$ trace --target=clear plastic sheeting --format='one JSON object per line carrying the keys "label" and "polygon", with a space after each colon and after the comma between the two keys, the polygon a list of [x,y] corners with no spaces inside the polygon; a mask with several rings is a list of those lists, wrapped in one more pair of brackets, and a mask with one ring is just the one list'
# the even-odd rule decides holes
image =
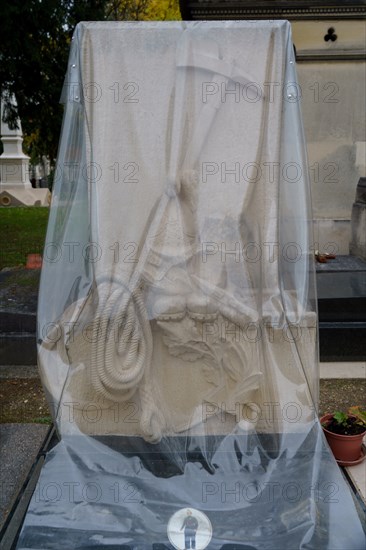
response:
{"label": "clear plastic sheeting", "polygon": [[354,502],[327,447],[317,418],[318,376],[316,303],[307,168],[290,27],[287,22],[260,22],[82,23],[76,28],[63,93],[65,112],[41,281],[38,322],[39,366],[61,441],[48,455],[24,524],[18,548],[92,548],[104,546],[122,549],[317,549],[362,550],[365,536]]}
{"label": "clear plastic sheeting", "polygon": [[[329,220],[349,220],[359,177],[365,175],[365,169],[362,165],[362,155],[356,151],[365,141],[365,117],[361,116],[366,102],[366,86],[364,61],[348,61],[316,62],[303,62],[298,69],[299,84],[302,95],[302,104],[305,133],[309,158],[313,200],[313,213],[318,222],[320,234],[329,227]],[[336,249],[342,246],[337,235],[336,243],[332,243],[336,254],[344,253]],[[326,238],[331,238],[329,234],[321,236],[323,241],[319,243],[319,249],[326,244]]]}

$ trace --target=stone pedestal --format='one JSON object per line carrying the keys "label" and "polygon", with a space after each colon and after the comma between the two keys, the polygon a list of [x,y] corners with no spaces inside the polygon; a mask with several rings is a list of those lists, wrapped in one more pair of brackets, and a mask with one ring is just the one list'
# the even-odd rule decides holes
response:
{"label": "stone pedestal", "polygon": [[356,193],[356,199],[352,207],[351,232],[350,253],[353,255],[358,256],[365,260],[366,260],[366,177],[361,177],[358,183]]}
{"label": "stone pedestal", "polygon": [[49,206],[50,193],[48,189],[33,189],[29,180],[29,157],[23,153],[22,146],[23,141],[21,123],[18,119],[18,129],[10,129],[7,123],[3,122],[3,103],[1,106],[1,139],[3,143],[3,153],[0,157],[0,206]]}

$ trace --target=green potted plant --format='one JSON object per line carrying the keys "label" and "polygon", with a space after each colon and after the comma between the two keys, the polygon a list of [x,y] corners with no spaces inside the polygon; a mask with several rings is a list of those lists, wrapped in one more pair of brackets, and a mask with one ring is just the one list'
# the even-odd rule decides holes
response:
{"label": "green potted plant", "polygon": [[366,433],[366,411],[361,410],[360,406],[354,406],[349,409],[347,413],[337,411],[332,414],[326,414],[321,419],[321,423],[327,440],[338,463],[343,466],[348,466],[360,463],[366,456],[362,446],[363,438]]}

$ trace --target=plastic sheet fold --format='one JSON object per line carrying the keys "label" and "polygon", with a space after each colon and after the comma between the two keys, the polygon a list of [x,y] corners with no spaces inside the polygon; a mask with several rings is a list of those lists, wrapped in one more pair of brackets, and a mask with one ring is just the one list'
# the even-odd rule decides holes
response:
{"label": "plastic sheet fold", "polygon": [[317,549],[362,550],[365,536],[356,506],[327,447],[317,418],[318,390],[317,324],[308,173],[290,28],[286,21],[270,22],[81,23],[75,30],[62,97],[65,111],[42,273],[38,320],[38,354],[40,371],[61,441],[49,454],[25,521],[18,548],[91,548],[104,546],[131,549]]}

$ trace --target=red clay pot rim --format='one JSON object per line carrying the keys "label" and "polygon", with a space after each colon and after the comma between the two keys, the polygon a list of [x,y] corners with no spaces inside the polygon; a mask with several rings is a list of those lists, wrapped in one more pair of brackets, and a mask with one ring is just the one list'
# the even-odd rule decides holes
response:
{"label": "red clay pot rim", "polygon": [[[354,435],[338,434],[326,429],[327,428],[322,425],[322,427],[325,432],[329,434],[336,439],[344,439],[344,438],[352,440],[363,439],[366,433],[366,429],[365,427],[364,431],[359,434]],[[333,414],[327,414],[320,418],[321,425],[322,423],[333,418]],[[353,418],[357,418],[357,417],[353,415],[349,415],[349,417]]]}
{"label": "red clay pot rim", "polygon": [[337,462],[339,466],[347,467],[348,466],[353,466],[362,463],[365,459],[366,458],[366,454],[365,450],[362,445],[361,448],[361,452],[360,456],[357,460],[353,461],[343,460],[336,459]]}

